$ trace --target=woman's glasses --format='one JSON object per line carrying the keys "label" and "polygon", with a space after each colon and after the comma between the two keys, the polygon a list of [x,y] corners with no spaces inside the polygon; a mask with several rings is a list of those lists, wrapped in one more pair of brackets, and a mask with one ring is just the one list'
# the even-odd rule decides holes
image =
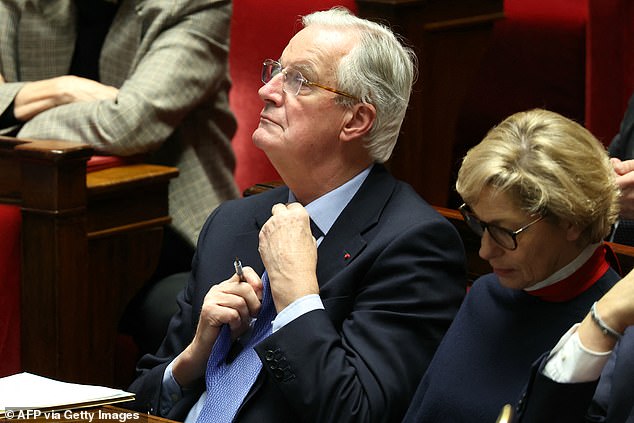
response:
{"label": "woman's glasses", "polygon": [[486,229],[491,237],[492,239],[502,247],[509,250],[514,250],[518,247],[517,240],[517,236],[526,229],[543,219],[545,215],[541,215],[536,219],[524,226],[514,231],[502,227],[497,225],[481,221],[470,209],[468,205],[465,203],[459,207],[459,210],[470,229],[475,232],[478,236],[482,237]]}

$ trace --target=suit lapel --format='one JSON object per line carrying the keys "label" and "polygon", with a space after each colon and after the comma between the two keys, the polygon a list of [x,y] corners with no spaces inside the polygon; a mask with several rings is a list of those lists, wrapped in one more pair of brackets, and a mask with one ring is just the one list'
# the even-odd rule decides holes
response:
{"label": "suit lapel", "polygon": [[[244,265],[250,266],[260,275],[264,272],[264,267],[257,249],[259,233],[262,227],[271,216],[271,209],[274,204],[287,202],[288,196],[288,190],[286,187],[271,192],[271,198],[267,204],[257,208],[251,218],[253,219],[251,229],[234,237],[234,251],[241,251],[242,256],[240,258]],[[256,248],[251,248],[245,249],[244,246],[256,246]],[[268,194],[259,194],[263,196]]]}
{"label": "suit lapel", "polygon": [[[332,278],[354,260],[363,250],[367,244],[364,234],[370,229],[376,225],[382,212],[394,189],[396,181],[386,170],[382,165],[375,165],[370,173],[356,194],[340,215],[320,245],[318,251],[317,277],[321,288],[328,285]],[[284,189],[270,204],[269,210],[259,209],[255,217],[255,223],[258,233],[262,226],[271,215],[270,207],[279,202],[286,202],[288,197],[288,189]],[[269,376],[266,371],[261,371],[252,388],[238,410],[237,417],[241,410],[257,392]]]}
{"label": "suit lapel", "polygon": [[367,245],[367,241],[364,234],[378,223],[379,218],[396,185],[396,181],[383,166],[376,164],[354,197],[344,209],[321,244],[318,253],[317,277],[321,287],[326,286],[333,276],[355,260]]}

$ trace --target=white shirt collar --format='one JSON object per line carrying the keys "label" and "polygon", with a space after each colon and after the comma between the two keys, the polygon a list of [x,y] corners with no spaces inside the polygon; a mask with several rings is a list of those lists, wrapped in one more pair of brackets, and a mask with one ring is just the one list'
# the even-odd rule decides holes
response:
{"label": "white shirt collar", "polygon": [[581,266],[587,262],[601,244],[602,243],[595,243],[587,246],[575,259],[565,266],[554,273],[546,279],[525,289],[525,291],[532,291],[546,287],[558,282],[568,277],[578,270]]}
{"label": "white shirt collar", "polygon": [[[367,177],[373,164],[342,185],[314,200],[305,207],[311,218],[321,231],[326,235],[340,214],[357,192],[360,187]],[[289,202],[294,202],[296,199],[293,193],[289,191]]]}

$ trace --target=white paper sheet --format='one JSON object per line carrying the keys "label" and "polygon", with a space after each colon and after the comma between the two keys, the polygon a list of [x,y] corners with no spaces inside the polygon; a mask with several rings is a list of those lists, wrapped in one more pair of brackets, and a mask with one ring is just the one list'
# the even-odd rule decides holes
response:
{"label": "white paper sheet", "polygon": [[6,409],[14,408],[55,410],[109,404],[126,401],[134,399],[134,395],[126,391],[100,386],[79,384],[63,382],[29,373],[20,373],[0,379],[0,418],[4,416]]}

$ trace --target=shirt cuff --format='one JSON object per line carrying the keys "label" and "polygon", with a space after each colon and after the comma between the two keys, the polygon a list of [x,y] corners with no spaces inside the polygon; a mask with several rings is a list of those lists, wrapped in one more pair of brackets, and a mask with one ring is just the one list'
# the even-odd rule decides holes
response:
{"label": "shirt cuff", "polygon": [[278,330],[299,317],[311,311],[319,309],[324,309],[324,307],[320,297],[318,294],[311,294],[300,298],[291,303],[291,304],[282,310],[272,322],[272,333],[274,333]]}
{"label": "shirt cuff", "polygon": [[160,412],[162,416],[167,415],[172,408],[179,400],[183,398],[183,393],[180,386],[173,376],[172,368],[173,364],[173,360],[167,367],[164,372],[162,383],[160,402]]}
{"label": "shirt cuff", "polygon": [[543,369],[543,374],[550,379],[559,383],[580,383],[594,381],[599,378],[604,367],[609,358],[611,351],[605,352],[599,352],[593,351],[585,347],[581,342],[577,331],[580,324],[577,323],[561,338],[555,347],[551,352]]}

